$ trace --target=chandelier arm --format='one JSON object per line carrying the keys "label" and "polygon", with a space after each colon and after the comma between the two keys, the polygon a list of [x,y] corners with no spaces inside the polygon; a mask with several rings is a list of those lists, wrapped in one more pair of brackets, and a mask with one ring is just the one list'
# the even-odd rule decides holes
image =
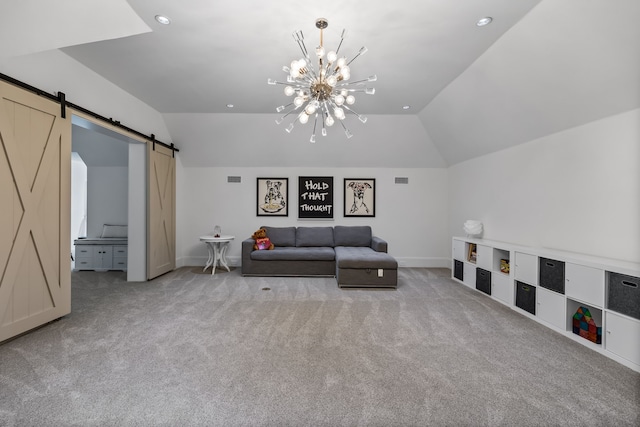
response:
{"label": "chandelier arm", "polygon": [[283,82],[271,80],[267,83],[273,85],[279,85],[292,86],[292,84],[287,82]]}
{"label": "chandelier arm", "polygon": [[304,42],[304,36],[302,31],[298,30],[297,32],[294,32],[294,39],[298,44],[305,58],[309,59],[309,55]]}
{"label": "chandelier arm", "polygon": [[347,64],[348,67],[354,60],[368,51],[368,50],[364,45],[359,51]]}
{"label": "chandelier arm", "polygon": [[[281,116],[279,120],[281,121],[285,119],[288,116],[299,108],[300,107],[294,106],[294,108],[293,108],[287,112],[282,116]],[[289,105],[291,105],[290,103]]]}
{"label": "chandelier arm", "polygon": [[343,121],[340,121],[340,123],[342,126],[345,132],[347,139],[350,139],[353,135],[349,130],[344,124]]}
{"label": "chandelier arm", "polygon": [[359,114],[357,113],[352,109],[346,105],[343,105],[342,108],[345,109],[351,113],[357,116],[359,116]]}
{"label": "chandelier arm", "polygon": [[336,56],[338,54],[345,37],[346,33],[346,29],[343,29],[341,35],[341,39],[339,44],[335,52],[336,52]]}
{"label": "chandelier arm", "polygon": [[313,138],[315,141],[316,130],[318,118],[318,114],[316,111],[315,116],[313,131],[312,136],[313,134]]}
{"label": "chandelier arm", "polygon": [[367,79],[357,80],[359,81],[350,81],[339,85],[339,87],[343,87],[351,85],[358,85],[369,82],[370,81],[367,77]]}

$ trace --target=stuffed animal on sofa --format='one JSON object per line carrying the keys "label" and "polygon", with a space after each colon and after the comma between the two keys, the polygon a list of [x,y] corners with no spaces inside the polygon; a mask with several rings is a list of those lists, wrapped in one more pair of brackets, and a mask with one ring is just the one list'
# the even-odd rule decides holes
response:
{"label": "stuffed animal on sofa", "polygon": [[260,229],[253,233],[252,237],[255,241],[253,248],[255,250],[270,250],[274,249],[274,245],[271,242],[269,238],[266,234],[266,230],[264,228],[260,228]]}

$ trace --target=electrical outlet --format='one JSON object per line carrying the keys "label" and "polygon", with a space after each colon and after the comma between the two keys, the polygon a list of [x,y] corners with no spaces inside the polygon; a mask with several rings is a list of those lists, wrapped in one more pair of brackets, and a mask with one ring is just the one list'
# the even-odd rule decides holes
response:
{"label": "electrical outlet", "polygon": [[383,271],[385,270],[381,269],[378,269],[378,277],[383,277]]}

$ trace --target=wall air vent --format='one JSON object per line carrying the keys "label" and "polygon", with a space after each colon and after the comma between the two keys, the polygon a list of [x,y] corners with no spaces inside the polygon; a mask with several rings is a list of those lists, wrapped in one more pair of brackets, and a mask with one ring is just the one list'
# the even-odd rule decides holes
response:
{"label": "wall air vent", "polygon": [[227,182],[230,183],[241,183],[241,176],[228,176],[227,178]]}
{"label": "wall air vent", "polygon": [[408,184],[409,182],[409,178],[407,177],[395,177],[395,184]]}

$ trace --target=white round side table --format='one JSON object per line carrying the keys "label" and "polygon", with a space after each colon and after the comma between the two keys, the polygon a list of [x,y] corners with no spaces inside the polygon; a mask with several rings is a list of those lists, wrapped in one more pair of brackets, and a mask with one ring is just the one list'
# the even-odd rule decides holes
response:
{"label": "white round side table", "polygon": [[236,238],[233,236],[223,235],[219,237],[209,236],[202,236],[198,239],[206,244],[209,252],[209,256],[206,264],[203,270],[203,273],[210,265],[212,268],[212,275],[214,275],[216,266],[219,264],[230,272],[230,269],[227,264],[226,255],[229,243]]}

